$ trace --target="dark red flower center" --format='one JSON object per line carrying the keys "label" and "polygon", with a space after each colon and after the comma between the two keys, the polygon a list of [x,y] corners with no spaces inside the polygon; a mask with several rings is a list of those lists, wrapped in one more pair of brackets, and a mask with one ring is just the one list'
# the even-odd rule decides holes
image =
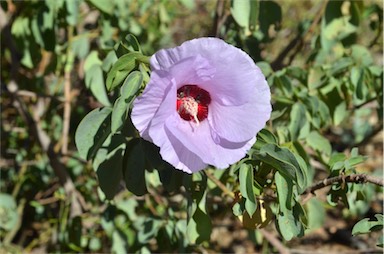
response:
{"label": "dark red flower center", "polygon": [[176,108],[181,118],[187,121],[193,121],[197,123],[197,124],[207,118],[208,114],[208,106],[211,102],[211,98],[208,92],[202,89],[196,85],[185,85],[177,90],[177,101]]}

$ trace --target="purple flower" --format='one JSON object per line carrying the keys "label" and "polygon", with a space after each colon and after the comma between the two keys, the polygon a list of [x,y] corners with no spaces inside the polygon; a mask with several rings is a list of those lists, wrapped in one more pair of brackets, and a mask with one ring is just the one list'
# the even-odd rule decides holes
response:
{"label": "purple flower", "polygon": [[217,38],[199,38],[184,43],[180,46],[174,48],[160,50],[151,57],[151,78],[143,93],[134,102],[131,117],[133,123],[142,137],[160,147],[160,153],[163,159],[178,169],[191,173],[204,169],[208,164],[222,169],[242,159],[255,142],[257,132],[263,128],[271,113],[270,90],[263,74],[247,54]]}

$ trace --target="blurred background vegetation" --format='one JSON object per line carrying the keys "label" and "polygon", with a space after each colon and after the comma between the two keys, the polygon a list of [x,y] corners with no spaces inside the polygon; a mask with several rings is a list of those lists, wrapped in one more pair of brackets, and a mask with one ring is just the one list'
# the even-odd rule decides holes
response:
{"label": "blurred background vegetation", "polygon": [[[184,201],[185,190],[165,190],[160,186],[149,186],[147,195],[138,197],[121,187],[113,201],[108,201],[99,187],[97,176],[90,163],[79,158],[74,142],[74,133],[81,119],[94,108],[111,105],[112,98],[106,94],[104,80],[115,59],[109,54],[115,45],[129,34],[136,35],[144,54],[149,56],[162,48],[176,46],[189,39],[205,36],[217,36],[246,51],[262,69],[272,87],[274,111],[269,127],[283,145],[294,139],[305,144],[309,163],[315,169],[313,182],[353,168],[353,172],[374,174],[382,178],[382,103],[383,67],[382,1],[260,1],[258,15],[245,13],[243,8],[230,1],[156,0],[78,0],[14,1],[1,1],[0,19],[1,35],[1,152],[0,235],[2,239],[0,253],[36,252],[95,252],[99,253],[154,252],[233,252],[240,253],[262,251],[266,253],[279,248],[272,239],[279,241],[272,224],[261,235],[258,230],[245,229],[242,224],[232,213],[232,201],[213,188],[208,200],[209,214],[212,219],[212,233],[210,239],[199,244],[191,244],[186,237],[186,205]],[[317,193],[319,201],[307,206],[308,220],[314,229],[305,236],[285,243],[289,248],[298,250],[345,251],[357,249],[377,251],[375,245],[378,235],[373,234],[351,239],[351,228],[360,219],[382,212],[383,190],[373,185],[353,185],[341,205],[326,190]],[[335,169],[334,164],[349,157],[359,160],[349,162],[330,174],[328,168]],[[99,63],[100,69],[91,73],[86,61]],[[237,179],[224,174],[216,177],[230,184]],[[345,154],[328,163],[331,153],[337,152]],[[316,130],[311,139],[307,138],[310,129]],[[309,122],[292,123],[303,117]]]}

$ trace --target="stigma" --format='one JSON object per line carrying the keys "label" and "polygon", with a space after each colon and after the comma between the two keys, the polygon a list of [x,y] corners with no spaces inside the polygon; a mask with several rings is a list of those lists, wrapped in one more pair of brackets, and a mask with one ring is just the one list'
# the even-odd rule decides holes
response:
{"label": "stigma", "polygon": [[177,96],[176,109],[178,113],[183,120],[195,122],[198,126],[201,121],[206,119],[208,115],[208,106],[211,102],[211,98],[209,94],[206,90],[202,89],[196,85],[185,85],[177,90]]}

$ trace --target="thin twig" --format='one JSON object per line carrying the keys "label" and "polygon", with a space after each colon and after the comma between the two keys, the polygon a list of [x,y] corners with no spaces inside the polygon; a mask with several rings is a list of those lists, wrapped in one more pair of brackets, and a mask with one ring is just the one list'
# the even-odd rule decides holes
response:
{"label": "thin twig", "polygon": [[307,188],[304,194],[308,194],[310,193],[314,194],[315,191],[335,183],[347,182],[360,184],[363,183],[371,183],[384,187],[384,179],[364,174],[353,174],[349,175],[341,175],[330,178],[325,179]]}
{"label": "thin twig", "polygon": [[206,174],[208,178],[216,184],[223,192],[225,194],[231,197],[231,198],[235,198],[235,194],[230,190],[221,182],[208,171],[205,171]]}
{"label": "thin twig", "polygon": [[60,102],[64,102],[64,98],[62,97],[50,95],[42,94],[36,94],[35,92],[26,90],[19,90],[18,92],[17,90],[17,95],[20,96],[25,97],[29,97],[33,99],[42,98],[47,98],[56,100]]}
{"label": "thin twig", "polygon": [[72,218],[81,214],[82,210],[81,204],[79,202],[80,197],[83,197],[77,191],[74,184],[65,167],[60,160],[57,153],[53,149],[54,145],[47,133],[43,129],[39,123],[41,119],[37,119],[40,115],[34,111],[34,117],[32,117],[24,102],[16,95],[18,90],[18,86],[15,81],[11,81],[7,87],[11,95],[13,100],[13,104],[26,123],[30,130],[32,134],[40,144],[41,148],[47,155],[49,159],[50,164],[63,187],[66,193],[67,197],[72,198],[71,207],[71,216]]}
{"label": "thin twig", "polygon": [[62,142],[61,153],[63,154],[67,154],[68,150],[68,140],[70,124],[71,108],[71,70],[72,72],[74,58],[71,46],[73,31],[74,28],[71,25],[68,29],[68,37],[69,43],[67,51],[67,60],[64,72],[64,96],[65,100],[64,105],[63,126],[62,137]]}
{"label": "thin twig", "polygon": [[287,65],[283,64],[283,60],[289,55],[290,51],[296,48],[296,49],[292,55],[290,56],[288,64],[290,64],[293,60],[297,53],[299,53],[301,48],[305,45],[305,42],[311,38],[312,38],[312,34],[315,29],[316,25],[320,22],[322,16],[328,1],[329,0],[323,1],[319,11],[313,20],[309,28],[306,32],[304,36],[303,36],[299,34],[293,39],[277,57],[271,64],[272,69],[276,71],[281,69]]}
{"label": "thin twig", "polygon": [[271,245],[277,249],[280,254],[290,254],[290,252],[282,243],[279,239],[278,239],[272,234],[264,229],[259,229],[259,231],[263,236]]}
{"label": "thin twig", "polygon": [[292,49],[294,49],[302,39],[300,34],[298,34],[284,49],[278,56],[271,64],[272,69],[276,71],[282,69],[284,66],[283,61]]}
{"label": "thin twig", "polygon": [[221,27],[223,26],[227,19],[229,15],[229,11],[228,13],[225,9],[226,0],[217,0],[217,1],[214,20],[213,24],[212,35],[219,38],[221,37],[220,34]]}
{"label": "thin twig", "polygon": [[24,174],[26,173],[27,169],[27,165],[25,164],[23,164],[18,174],[18,179],[12,192],[12,196],[16,199],[21,187],[21,186],[24,181]]}

